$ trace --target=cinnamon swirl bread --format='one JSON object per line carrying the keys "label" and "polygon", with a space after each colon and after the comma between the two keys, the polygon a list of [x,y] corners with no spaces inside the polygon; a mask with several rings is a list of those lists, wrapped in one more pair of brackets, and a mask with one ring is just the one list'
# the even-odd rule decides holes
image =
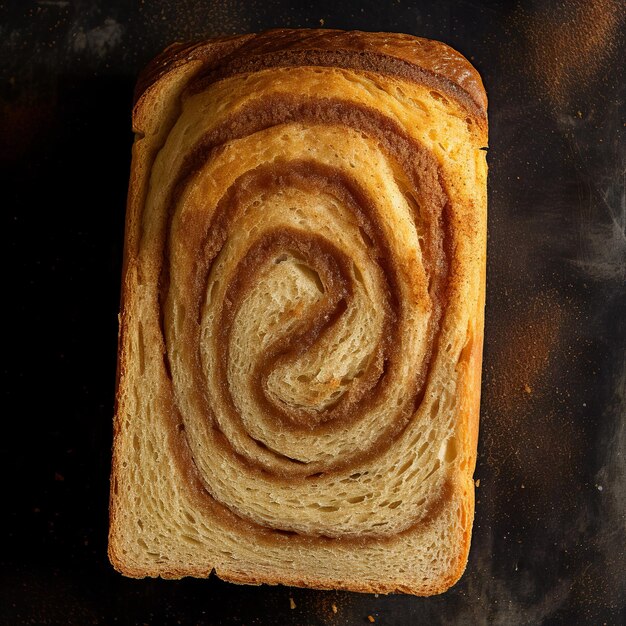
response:
{"label": "cinnamon swirl bread", "polygon": [[128,202],[110,516],[109,556],[116,569],[129,576],[218,576],[229,581],[428,595],[444,591],[460,577],[468,556],[474,504],[473,475],[477,443],[485,277],[487,100],[478,73],[462,56],[443,44],[406,35],[318,30],[280,30],[171,47],[150,65],[139,80],[133,118],[135,140]]}

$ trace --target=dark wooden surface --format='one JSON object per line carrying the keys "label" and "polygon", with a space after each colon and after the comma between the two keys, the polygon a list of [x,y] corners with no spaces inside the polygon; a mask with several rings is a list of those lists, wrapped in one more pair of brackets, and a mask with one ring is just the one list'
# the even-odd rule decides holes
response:
{"label": "dark wooden surface", "polygon": [[[0,624],[250,624],[269,625],[368,624],[368,614],[383,625],[444,624],[625,624],[626,466],[626,252],[624,8],[617,0],[553,2],[360,2],[101,0],[0,1],[0,141],[4,303],[2,431],[0,457],[3,468],[0,565]],[[106,558],[107,507],[123,226],[131,141],[130,113],[133,85],[139,69],[169,42],[283,26],[334,28],[400,31],[443,40],[470,57],[483,76],[490,99],[489,260],[482,417],[476,478],[480,480],[472,549],[466,574],[449,593],[429,599],[231,585],[217,580],[127,580],[115,573]]]}

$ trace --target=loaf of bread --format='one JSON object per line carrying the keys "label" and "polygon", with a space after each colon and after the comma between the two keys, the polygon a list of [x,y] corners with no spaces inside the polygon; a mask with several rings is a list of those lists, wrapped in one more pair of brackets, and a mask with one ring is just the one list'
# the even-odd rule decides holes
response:
{"label": "loaf of bread", "polygon": [[486,96],[479,76],[466,59],[444,44],[407,35],[319,30],[279,30],[170,47],[147,68],[138,83],[133,119],[134,142],[125,241],[110,517],[109,554],[114,567],[127,576],[204,577],[214,572],[222,579],[243,583],[281,583],[308,587],[427,595],[443,592],[461,576],[467,560],[473,517],[484,307],[486,228]]}

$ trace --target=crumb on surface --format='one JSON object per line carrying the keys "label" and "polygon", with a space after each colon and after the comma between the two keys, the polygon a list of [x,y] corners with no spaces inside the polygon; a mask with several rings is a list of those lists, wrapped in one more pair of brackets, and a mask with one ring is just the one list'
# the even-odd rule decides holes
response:
{"label": "crumb on surface", "polygon": [[296,608],[296,604],[293,598],[291,596],[289,599],[290,607],[291,609],[295,609]]}
{"label": "crumb on surface", "polygon": [[367,618],[369,621],[369,622],[373,623],[375,622],[375,618],[371,615],[368,615]]}
{"label": "crumb on surface", "polygon": [[333,602],[331,606],[333,614],[336,614],[338,610],[336,604],[334,603]]}

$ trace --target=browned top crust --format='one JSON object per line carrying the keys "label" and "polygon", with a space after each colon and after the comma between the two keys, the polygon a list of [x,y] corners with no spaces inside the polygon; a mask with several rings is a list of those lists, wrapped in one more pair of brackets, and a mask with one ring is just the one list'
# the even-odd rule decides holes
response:
{"label": "browned top crust", "polygon": [[355,69],[412,79],[447,92],[461,102],[486,125],[487,99],[480,75],[463,55],[441,42],[399,33],[378,33],[321,29],[273,29],[262,33],[217,38],[193,44],[176,43],[169,47],[146,67],[139,77],[135,92],[135,103],[139,100],[145,91],[167,72],[192,60],[201,60],[203,65],[199,78],[211,81],[235,74],[263,69],[296,65],[331,66]]}

